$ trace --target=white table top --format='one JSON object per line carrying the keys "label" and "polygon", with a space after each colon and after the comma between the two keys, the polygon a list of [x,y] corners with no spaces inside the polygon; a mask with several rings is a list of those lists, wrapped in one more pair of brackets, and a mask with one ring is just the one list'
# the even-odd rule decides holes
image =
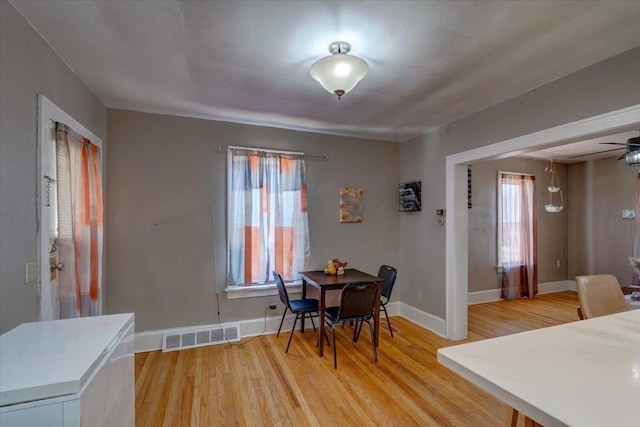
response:
{"label": "white table top", "polygon": [[559,426],[617,426],[640,426],[640,309],[627,312],[481,341],[438,349],[438,361],[478,386],[546,427]]}
{"label": "white table top", "polygon": [[96,366],[100,362],[102,354],[107,353],[118,338],[133,322],[133,313],[29,323],[23,324],[0,336],[0,406],[72,394],[79,393]]}

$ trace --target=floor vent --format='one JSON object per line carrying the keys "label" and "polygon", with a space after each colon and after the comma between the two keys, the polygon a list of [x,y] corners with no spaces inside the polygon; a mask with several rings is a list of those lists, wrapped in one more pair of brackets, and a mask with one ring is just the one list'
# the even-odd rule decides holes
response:
{"label": "floor vent", "polygon": [[163,352],[193,348],[229,342],[236,342],[240,340],[239,325],[235,324],[231,325],[226,325],[221,329],[219,325],[206,327],[188,328],[177,330],[163,334]]}

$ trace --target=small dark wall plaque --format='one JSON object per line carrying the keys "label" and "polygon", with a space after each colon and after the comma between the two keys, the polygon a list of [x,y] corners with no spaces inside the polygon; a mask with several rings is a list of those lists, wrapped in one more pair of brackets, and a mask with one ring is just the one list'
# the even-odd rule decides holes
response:
{"label": "small dark wall plaque", "polygon": [[472,174],[471,167],[469,164],[467,172],[468,194],[468,209],[472,209]]}
{"label": "small dark wall plaque", "polygon": [[416,181],[412,182],[404,183],[399,185],[399,212],[410,212],[421,211],[421,181]]}

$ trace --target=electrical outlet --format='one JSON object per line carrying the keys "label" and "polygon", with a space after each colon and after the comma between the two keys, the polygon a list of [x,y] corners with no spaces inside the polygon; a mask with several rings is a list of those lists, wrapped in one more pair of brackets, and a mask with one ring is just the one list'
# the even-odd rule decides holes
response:
{"label": "electrical outlet", "polygon": [[423,297],[423,294],[421,290],[418,290],[417,293],[417,299],[420,301],[422,301]]}
{"label": "electrical outlet", "polygon": [[561,264],[560,260],[557,260],[557,267],[560,267],[561,265]]}
{"label": "electrical outlet", "polygon": [[36,280],[37,278],[37,262],[30,262],[25,265],[25,283],[30,283]]}

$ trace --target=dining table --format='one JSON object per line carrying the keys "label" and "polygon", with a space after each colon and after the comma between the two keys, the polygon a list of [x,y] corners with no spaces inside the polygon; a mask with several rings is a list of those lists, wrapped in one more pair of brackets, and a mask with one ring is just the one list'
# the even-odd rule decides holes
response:
{"label": "dining table", "polygon": [[[348,284],[376,283],[376,301],[374,307],[374,339],[376,347],[379,343],[380,311],[380,296],[383,279],[355,269],[345,269],[343,274],[325,274],[323,270],[315,271],[305,271],[300,273],[302,280],[302,298],[306,298],[307,291],[307,287],[311,286],[319,291],[319,310],[320,324],[318,328],[318,349],[320,357],[324,355],[324,346],[325,336],[324,321],[326,305],[326,291],[342,289]],[[304,330],[304,316],[301,323],[301,330]]]}
{"label": "dining table", "polygon": [[436,353],[439,362],[508,405],[504,425],[515,425],[518,412],[525,416],[526,425],[600,427],[604,426],[635,427],[640,426],[640,309],[624,312],[506,336],[442,348]]}

